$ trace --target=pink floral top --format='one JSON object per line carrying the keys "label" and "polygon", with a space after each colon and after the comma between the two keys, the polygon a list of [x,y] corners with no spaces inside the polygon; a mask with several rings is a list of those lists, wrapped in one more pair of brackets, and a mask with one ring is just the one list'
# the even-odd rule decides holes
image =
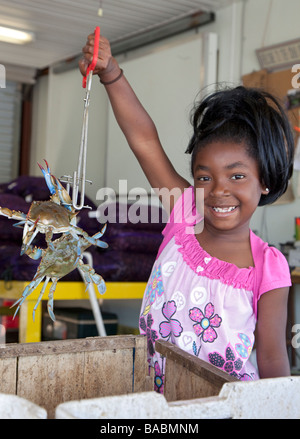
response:
{"label": "pink floral top", "polygon": [[[195,215],[194,190],[191,186],[177,202],[163,232],[164,238],[147,285],[142,304],[140,318],[140,331],[147,336],[149,365],[155,368],[155,389],[162,392],[164,372],[164,361],[155,351],[155,341],[160,338],[170,342],[227,372],[241,380],[254,380],[259,378],[257,371],[249,360],[254,341],[254,333],[257,317],[257,302],[262,294],[274,289],[291,285],[289,268],[285,258],[275,247],[270,247],[250,230],[250,240],[255,267],[241,268],[211,256],[201,247],[191,229],[191,225],[201,221],[200,216]],[[176,220],[184,207],[183,220]]]}

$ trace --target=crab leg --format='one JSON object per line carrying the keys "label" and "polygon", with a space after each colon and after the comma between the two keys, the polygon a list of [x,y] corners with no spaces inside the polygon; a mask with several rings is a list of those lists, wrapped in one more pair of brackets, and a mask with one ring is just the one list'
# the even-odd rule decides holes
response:
{"label": "crab leg", "polygon": [[54,230],[50,229],[45,232],[45,239],[47,243],[48,247],[50,247],[54,252],[54,245],[52,241],[53,235],[53,231]]}
{"label": "crab leg", "polygon": [[101,230],[92,236],[92,238],[97,239],[101,237],[102,237],[106,230],[107,226],[107,224],[104,224],[104,225]]}
{"label": "crab leg", "polygon": [[57,321],[56,320],[53,310],[53,295],[55,291],[58,279],[57,278],[53,278],[52,281],[53,282],[50,289],[48,297],[48,301],[47,305],[48,311],[50,317],[53,321]]}
{"label": "crab leg", "polygon": [[[82,254],[81,249],[81,243],[78,235],[82,235],[84,240],[85,240],[88,245],[95,245],[102,248],[107,248],[108,244],[97,239],[103,235],[106,228],[106,223],[103,228],[98,232],[91,237],[82,229],[76,226],[74,226],[70,227],[70,231],[69,232],[72,236],[77,242],[77,257],[74,263],[75,266],[78,262]],[[85,248],[87,247],[85,244]]]}
{"label": "crab leg", "polygon": [[100,275],[96,274],[96,275],[99,279],[97,281],[94,279],[95,275],[94,277],[93,275],[93,280],[97,287],[99,293],[102,295],[106,292],[106,287],[105,283],[103,279]]}
{"label": "crab leg", "polygon": [[36,224],[38,221],[37,219],[30,229],[28,223],[25,223],[23,233],[23,241],[20,254],[23,255],[27,251],[33,240],[38,233],[38,228],[36,228]]}
{"label": "crab leg", "polygon": [[44,275],[39,277],[37,276],[34,277],[34,278],[24,290],[20,299],[17,300],[11,307],[11,308],[17,305],[19,305],[18,306],[13,316],[13,320],[14,319],[24,301],[39,284],[42,280],[44,277]]}
{"label": "crab leg", "polygon": [[100,294],[104,294],[106,290],[106,286],[104,281],[102,277],[98,274],[95,271],[89,264],[83,264],[81,261],[80,265],[80,269],[83,271],[84,277],[88,285],[92,282],[95,283]]}
{"label": "crab leg", "polygon": [[64,207],[70,211],[72,211],[72,201],[68,193],[59,180],[55,177],[54,177],[56,181],[59,199],[63,207]]}
{"label": "crab leg", "polygon": [[26,220],[23,220],[17,223],[13,224],[14,227],[20,227],[21,228],[26,222]]}
{"label": "crab leg", "polygon": [[0,215],[6,216],[7,218],[17,220],[26,221],[28,215],[20,211],[11,210],[7,208],[3,207],[4,208],[0,207]]}
{"label": "crab leg", "polygon": [[107,248],[108,244],[105,242],[99,240],[98,238],[100,238],[104,233],[106,228],[106,224],[105,224],[102,229],[91,237],[82,229],[78,227],[74,226],[70,228],[70,232],[75,239],[78,239],[77,235],[82,235],[84,239],[90,243],[91,245],[95,245],[102,248]]}
{"label": "crab leg", "polygon": [[37,301],[33,309],[33,314],[32,312],[33,320],[34,321],[35,319],[35,313],[38,306],[43,296],[47,285],[50,279],[49,275],[48,277],[47,275],[43,286],[40,293]]}

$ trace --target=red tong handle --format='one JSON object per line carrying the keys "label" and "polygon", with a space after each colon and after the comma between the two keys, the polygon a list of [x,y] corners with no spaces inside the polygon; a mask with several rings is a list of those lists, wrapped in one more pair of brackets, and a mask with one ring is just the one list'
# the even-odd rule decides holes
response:
{"label": "red tong handle", "polygon": [[98,57],[99,42],[100,34],[100,28],[98,25],[95,29],[94,34],[95,34],[94,45],[94,49],[92,62],[89,65],[87,69],[86,74],[83,78],[82,84],[83,88],[86,88],[86,84],[88,75],[89,75],[90,71],[93,71],[96,65]]}

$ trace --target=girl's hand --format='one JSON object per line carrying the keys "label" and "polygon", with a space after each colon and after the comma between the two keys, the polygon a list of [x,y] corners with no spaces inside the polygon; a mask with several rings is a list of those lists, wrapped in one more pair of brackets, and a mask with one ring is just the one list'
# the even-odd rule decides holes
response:
{"label": "girl's hand", "polygon": [[[96,65],[94,69],[94,74],[97,74],[103,81],[108,81],[112,78],[117,76],[120,71],[117,61],[112,57],[110,45],[108,40],[104,37],[100,35],[99,43],[98,58]],[[94,34],[89,34],[86,44],[82,49],[83,56],[79,62],[79,69],[83,76],[86,74],[87,67],[91,63],[93,58],[94,44]]]}

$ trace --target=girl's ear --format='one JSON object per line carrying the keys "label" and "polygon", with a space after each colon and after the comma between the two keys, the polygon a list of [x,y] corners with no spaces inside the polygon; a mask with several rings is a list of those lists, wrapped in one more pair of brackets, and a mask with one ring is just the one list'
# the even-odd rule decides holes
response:
{"label": "girl's ear", "polygon": [[267,186],[263,180],[261,183],[261,191],[262,195],[267,195],[270,193],[270,189]]}
{"label": "girl's ear", "polygon": [[264,195],[268,195],[270,191],[270,189],[264,186],[262,188],[262,194]]}

